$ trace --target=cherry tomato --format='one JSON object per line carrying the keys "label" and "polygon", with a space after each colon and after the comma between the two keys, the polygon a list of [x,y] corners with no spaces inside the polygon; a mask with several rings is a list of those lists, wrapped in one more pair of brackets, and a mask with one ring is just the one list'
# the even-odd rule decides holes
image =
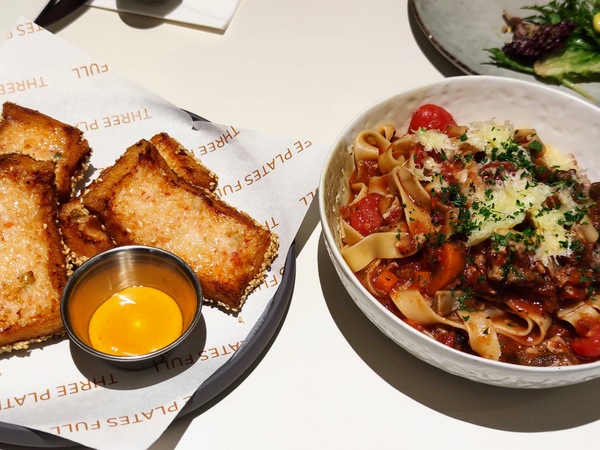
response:
{"label": "cherry tomato", "polygon": [[426,104],[417,108],[413,114],[409,127],[409,132],[413,132],[418,129],[423,128],[430,130],[437,130],[444,131],[445,127],[449,125],[457,125],[451,114],[443,108],[437,105],[431,104]]}
{"label": "cherry tomato", "polygon": [[600,326],[595,328],[590,332],[589,336],[583,337],[578,337],[571,339],[570,344],[573,351],[578,355],[585,358],[593,358],[600,357]]}
{"label": "cherry tomato", "polygon": [[342,215],[347,216],[351,226],[364,236],[366,236],[376,231],[383,223],[383,218],[379,210],[379,203],[382,197],[380,194],[373,193],[367,195],[356,203],[347,207],[342,210]]}

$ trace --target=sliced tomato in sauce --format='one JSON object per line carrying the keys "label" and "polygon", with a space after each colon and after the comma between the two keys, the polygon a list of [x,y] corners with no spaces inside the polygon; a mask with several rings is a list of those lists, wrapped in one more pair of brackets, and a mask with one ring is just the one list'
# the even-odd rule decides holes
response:
{"label": "sliced tomato in sauce", "polygon": [[379,208],[379,204],[382,198],[380,194],[372,193],[367,195],[356,203],[343,208],[341,212],[343,217],[347,217],[350,225],[364,236],[366,236],[378,230],[383,225],[384,221]]}
{"label": "sliced tomato in sauce", "polygon": [[570,340],[570,345],[572,350],[579,356],[585,358],[595,358],[600,357],[600,325],[592,330],[588,336],[582,337],[576,337]]}
{"label": "sliced tomato in sauce", "polygon": [[413,132],[421,128],[424,128],[428,130],[438,130],[443,131],[449,125],[457,125],[452,115],[442,107],[434,104],[424,104],[416,109],[411,119],[409,127],[409,132]]}

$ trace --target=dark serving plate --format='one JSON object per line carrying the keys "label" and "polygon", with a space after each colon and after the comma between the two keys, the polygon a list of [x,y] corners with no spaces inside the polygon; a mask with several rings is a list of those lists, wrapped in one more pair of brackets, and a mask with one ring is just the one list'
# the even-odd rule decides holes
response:
{"label": "dark serving plate", "polygon": [[[277,290],[267,305],[263,313],[235,354],[202,384],[182,409],[175,420],[179,419],[201,408],[235,383],[267,349],[269,345],[274,338],[286,314],[292,295],[295,281],[296,269],[296,251],[293,243],[286,256],[284,275]],[[58,436],[17,425],[0,422],[0,443],[32,447],[52,448],[81,446],[79,444]],[[195,114],[186,111],[195,121],[205,121],[207,120]]]}
{"label": "dark serving plate", "polygon": [[[202,384],[182,409],[175,420],[179,419],[199,409],[235,383],[265,351],[275,336],[286,313],[292,296],[296,271],[296,254],[294,245],[292,245],[286,257],[284,274],[281,283],[273,297],[269,302],[264,312],[240,347],[232,357]],[[74,447],[80,444],[51,434],[16,425],[0,422],[0,443],[34,447],[56,448],[61,447]]]}

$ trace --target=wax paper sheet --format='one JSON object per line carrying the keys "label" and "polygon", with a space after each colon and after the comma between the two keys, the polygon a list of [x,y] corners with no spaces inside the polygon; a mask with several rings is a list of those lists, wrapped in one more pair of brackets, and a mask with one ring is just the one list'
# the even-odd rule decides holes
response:
{"label": "wax paper sheet", "polygon": [[[20,425],[58,435],[91,447],[131,449],[146,448],[159,437],[202,383],[231,358],[256,324],[281,282],[286,254],[313,198],[327,149],[311,140],[310,136],[271,136],[257,131],[240,129],[234,125],[195,121],[186,112],[113,71],[110,66],[75,48],[25,18],[21,17],[0,49],[0,99],[34,109],[82,129],[93,150],[91,165],[95,171],[110,165],[131,145],[142,139],[148,139],[158,132],[166,132],[178,140],[220,177],[217,192],[226,202],[246,212],[278,234],[280,242],[279,254],[264,282],[247,300],[240,313],[235,315],[204,305],[202,320],[188,344],[165,362],[142,371],[125,371],[90,359],[65,338],[46,342],[24,351],[0,355],[0,422]],[[198,105],[197,114],[202,115],[202,105]]]}

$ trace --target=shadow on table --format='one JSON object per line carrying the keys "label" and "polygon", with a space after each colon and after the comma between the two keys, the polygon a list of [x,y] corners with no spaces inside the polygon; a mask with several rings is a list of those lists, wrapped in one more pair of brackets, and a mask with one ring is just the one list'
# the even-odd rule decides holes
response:
{"label": "shadow on table", "polygon": [[[119,9],[118,14],[121,21],[129,27],[142,30],[155,28],[167,23],[175,23],[179,26],[183,27],[196,29],[215,34],[224,34],[224,30],[181,22],[173,22],[165,18],[170,13],[182,5],[182,0],[156,0],[152,1],[146,0],[117,0],[116,4]],[[128,12],[126,11],[138,11],[136,12]]]}
{"label": "shadow on table", "polygon": [[529,432],[552,431],[577,427],[600,419],[600,410],[596,407],[600,400],[600,379],[576,385],[558,388],[533,390],[503,388],[477,383],[452,375],[425,363],[403,350],[376,328],[354,303],[343,286],[327,253],[322,237],[318,249],[319,277],[327,306],[338,328],[360,358],[375,372],[391,386],[416,401],[444,415],[480,426],[514,432]]}
{"label": "shadow on table", "polygon": [[[116,5],[119,10],[118,14],[120,18],[124,23],[133,28],[144,29],[154,28],[165,23],[165,16],[181,5],[182,0],[147,1],[141,0],[116,0]],[[135,12],[127,12],[129,11],[137,11]]]}

